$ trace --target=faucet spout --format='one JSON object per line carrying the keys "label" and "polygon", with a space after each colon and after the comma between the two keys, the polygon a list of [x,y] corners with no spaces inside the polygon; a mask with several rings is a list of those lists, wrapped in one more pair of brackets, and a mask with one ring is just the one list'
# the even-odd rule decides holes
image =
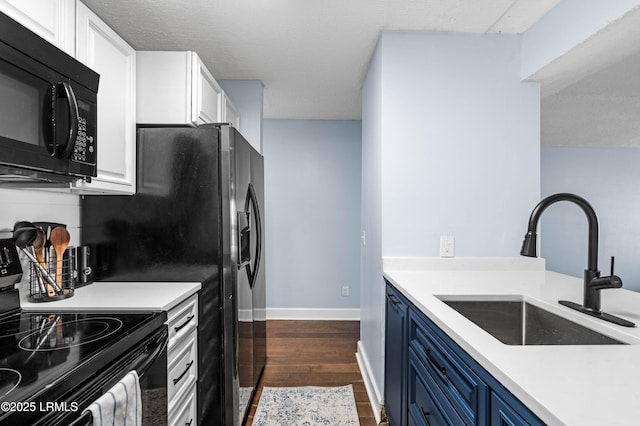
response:
{"label": "faucet spout", "polygon": [[537,257],[536,233],[539,221],[542,214],[548,207],[560,201],[569,201],[579,206],[586,215],[588,223],[588,255],[587,270],[592,274],[597,273],[592,278],[599,276],[598,265],[598,236],[599,230],[598,220],[595,212],[591,205],[583,198],[574,194],[568,193],[559,193],[547,197],[540,202],[533,210],[530,216],[528,226],[528,231],[525,237],[521,251],[521,255],[531,257]]}
{"label": "faucet spout", "polygon": [[558,193],[543,199],[533,210],[529,218],[528,229],[524,239],[520,254],[524,256],[537,257],[537,228],[542,213],[553,204],[560,201],[567,201],[578,205],[586,215],[588,223],[588,255],[587,268],[584,272],[584,296],[582,305],[567,301],[560,301],[559,303],[587,314],[621,325],[633,327],[633,323],[617,317],[601,312],[601,289],[620,288],[623,281],[613,273],[613,259],[612,257],[611,276],[601,277],[598,268],[598,220],[595,212],[591,205],[583,198],[574,194],[566,193]]}

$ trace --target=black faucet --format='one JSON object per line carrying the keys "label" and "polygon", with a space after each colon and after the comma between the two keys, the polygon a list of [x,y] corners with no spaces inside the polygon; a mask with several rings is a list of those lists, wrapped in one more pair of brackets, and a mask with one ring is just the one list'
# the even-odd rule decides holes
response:
{"label": "black faucet", "polygon": [[631,322],[600,311],[601,303],[600,290],[612,288],[622,288],[622,279],[614,274],[614,257],[611,258],[611,272],[610,276],[601,277],[598,268],[598,222],[596,214],[591,205],[583,198],[574,194],[566,193],[558,193],[543,199],[533,210],[529,220],[528,231],[525,236],[520,254],[524,256],[537,257],[537,228],[540,217],[546,208],[559,201],[569,201],[579,206],[587,216],[588,226],[588,257],[587,268],[584,272],[584,292],[583,305],[568,301],[558,301],[563,305],[595,317],[621,325],[631,327],[636,325]]}

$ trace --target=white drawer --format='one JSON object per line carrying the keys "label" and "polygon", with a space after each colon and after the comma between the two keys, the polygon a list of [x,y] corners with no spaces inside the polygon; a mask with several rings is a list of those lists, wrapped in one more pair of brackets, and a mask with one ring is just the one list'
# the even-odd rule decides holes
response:
{"label": "white drawer", "polygon": [[185,395],[177,401],[172,411],[169,412],[169,426],[196,426],[197,420],[196,418],[197,414],[196,410],[197,408],[197,387],[195,383],[188,390],[187,388]]}
{"label": "white drawer", "polygon": [[173,347],[186,336],[197,327],[198,321],[198,301],[197,294],[195,294],[168,312],[168,318],[167,322],[169,329],[169,339],[168,346],[170,350]]}
{"label": "white drawer", "polygon": [[179,344],[168,352],[168,361],[167,398],[170,411],[181,393],[193,383],[197,380],[197,335],[194,331]]}

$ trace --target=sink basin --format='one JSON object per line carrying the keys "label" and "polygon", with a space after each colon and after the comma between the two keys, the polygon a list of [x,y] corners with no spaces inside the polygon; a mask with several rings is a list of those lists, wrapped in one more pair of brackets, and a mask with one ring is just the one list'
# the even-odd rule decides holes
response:
{"label": "sink basin", "polygon": [[509,345],[593,345],[626,344],[576,323],[523,300],[441,300],[446,304],[503,343]]}

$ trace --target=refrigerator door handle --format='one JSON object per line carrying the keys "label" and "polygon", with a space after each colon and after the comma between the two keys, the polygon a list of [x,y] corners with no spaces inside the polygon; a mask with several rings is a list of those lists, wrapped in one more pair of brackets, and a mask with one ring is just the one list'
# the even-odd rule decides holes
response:
{"label": "refrigerator door handle", "polygon": [[257,273],[261,262],[262,242],[262,227],[259,206],[256,194],[253,185],[249,183],[245,204],[245,212],[249,213],[251,206],[253,209],[256,226],[256,242],[255,255],[253,259],[253,265],[249,264],[246,268],[247,277],[249,281],[250,287],[253,290],[257,277]]}
{"label": "refrigerator door handle", "polygon": [[251,218],[250,211],[246,210],[237,212],[237,221],[238,233],[237,237],[238,243],[238,269],[241,269],[246,266],[249,265],[252,259],[250,250],[251,230]]}

